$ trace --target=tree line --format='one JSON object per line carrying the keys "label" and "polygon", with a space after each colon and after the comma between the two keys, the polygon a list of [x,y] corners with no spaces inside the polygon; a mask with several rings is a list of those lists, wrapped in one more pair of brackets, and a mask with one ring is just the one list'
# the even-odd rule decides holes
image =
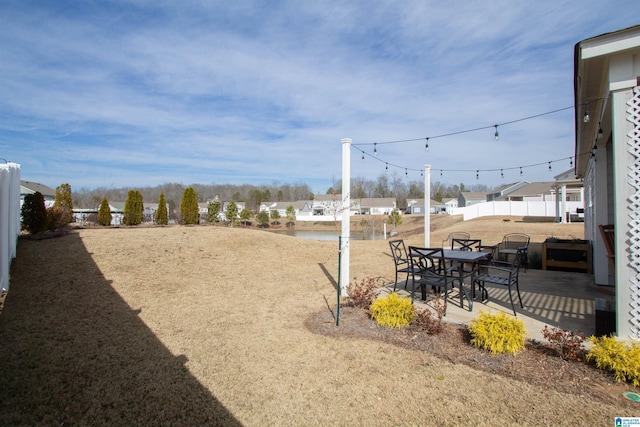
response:
{"label": "tree line", "polygon": [[[303,200],[312,200],[315,196],[309,185],[303,183],[295,184],[285,184],[273,183],[269,185],[193,184],[188,187],[178,183],[167,183],[153,187],[137,187],[132,189],[139,191],[144,201],[155,203],[159,200],[160,194],[164,195],[166,202],[169,206],[170,213],[177,213],[182,196],[186,188],[194,188],[197,203],[204,203],[215,200],[223,202],[243,202],[250,212],[257,213],[262,202],[293,202]],[[395,198],[399,209],[407,208],[407,199],[424,199],[424,181],[407,181],[405,177],[395,174],[382,174],[375,180],[359,177],[351,179],[351,198]],[[123,202],[128,198],[128,192],[133,188],[113,188],[102,187],[94,189],[81,189],[74,193],[74,207],[79,208],[88,208],[95,209],[105,196],[109,201]],[[463,191],[491,191],[486,185],[480,184],[468,186],[464,184],[454,185],[431,181],[431,198],[437,201],[455,198]],[[338,180],[326,190],[324,194],[335,194],[342,193],[342,182]]]}

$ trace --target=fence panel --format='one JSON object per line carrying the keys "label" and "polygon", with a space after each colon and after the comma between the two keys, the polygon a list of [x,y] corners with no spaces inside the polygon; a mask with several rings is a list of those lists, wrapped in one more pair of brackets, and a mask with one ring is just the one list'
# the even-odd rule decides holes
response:
{"label": "fence panel", "polygon": [[5,290],[9,290],[9,272],[11,261],[16,255],[17,241],[20,230],[20,165],[13,163],[7,163],[5,164],[0,164],[0,289]]}

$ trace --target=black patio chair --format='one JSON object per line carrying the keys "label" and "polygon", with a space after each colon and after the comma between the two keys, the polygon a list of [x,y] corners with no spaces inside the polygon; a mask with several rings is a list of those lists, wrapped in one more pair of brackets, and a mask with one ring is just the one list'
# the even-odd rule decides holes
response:
{"label": "black patio chair", "polygon": [[420,286],[422,300],[426,300],[427,287],[430,286],[434,292],[443,294],[444,302],[444,314],[446,314],[447,297],[449,292],[454,286],[454,282],[459,279],[454,275],[450,269],[446,268],[447,262],[442,248],[424,248],[409,246],[409,257],[412,269],[412,290],[411,297],[414,298],[416,286]]}
{"label": "black patio chair", "polygon": [[520,233],[512,233],[504,236],[502,241],[498,246],[497,252],[502,261],[510,262],[510,257],[513,256],[515,260],[517,260],[519,265],[525,269],[525,273],[528,266],[528,248],[530,241],[530,236]]}
{"label": "black patio chair", "polygon": [[452,248],[453,250],[453,240],[456,239],[470,239],[470,234],[466,232],[453,232],[455,233],[450,233],[446,239],[442,241],[442,248]]}
{"label": "black patio chair", "polygon": [[413,271],[411,265],[406,249],[405,242],[401,239],[389,241],[389,244],[393,258],[395,266],[395,272],[394,293],[397,286],[399,273],[406,273],[407,277],[405,281],[405,289],[407,288],[407,284],[409,277]]}
{"label": "black patio chair", "polygon": [[520,264],[519,258],[517,256],[514,263],[503,262],[499,261],[492,261],[488,264],[480,266],[480,274],[474,279],[473,290],[477,284],[481,294],[481,300],[486,301],[489,299],[485,284],[493,284],[499,286],[507,286],[512,308],[516,317],[517,315],[511,290],[515,285],[521,309],[523,305],[519,289],[519,281],[518,279]]}

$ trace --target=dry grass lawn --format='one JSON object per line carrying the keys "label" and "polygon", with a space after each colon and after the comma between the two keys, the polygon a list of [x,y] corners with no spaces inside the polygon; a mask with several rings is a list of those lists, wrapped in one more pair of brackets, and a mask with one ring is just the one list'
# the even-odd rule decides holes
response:
{"label": "dry grass lawn", "polygon": [[[610,425],[616,416],[638,415],[639,409],[621,397],[617,400],[518,379],[444,358],[426,345],[414,347],[337,331],[332,316],[336,306],[337,242],[309,241],[253,229],[177,226],[160,228],[78,229],[62,237],[40,240],[21,238],[11,272],[11,286],[0,319],[0,424],[7,425],[568,425]],[[507,232],[525,231],[538,243],[549,236],[582,238],[582,224],[565,225],[494,218],[465,222],[444,216],[433,221],[432,243],[438,244],[449,232],[465,230],[489,243],[497,243]],[[388,283],[395,277],[386,241],[352,241],[351,276],[377,278]],[[423,243],[420,218],[406,218],[399,235],[414,244]],[[321,333],[319,322],[332,333]],[[517,368],[517,355],[510,363]]]}

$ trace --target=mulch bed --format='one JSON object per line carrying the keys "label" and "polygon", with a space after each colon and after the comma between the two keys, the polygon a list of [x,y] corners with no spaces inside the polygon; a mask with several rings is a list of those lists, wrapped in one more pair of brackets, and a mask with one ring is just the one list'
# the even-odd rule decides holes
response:
{"label": "mulch bed", "polygon": [[344,337],[355,337],[382,341],[394,345],[431,354],[452,363],[466,365],[472,368],[555,390],[559,392],[591,397],[606,403],[627,404],[629,408],[638,409],[638,404],[625,399],[622,395],[623,391],[631,390],[638,391],[628,384],[617,383],[609,373],[587,363],[563,360],[551,346],[532,340],[527,340],[525,349],[514,355],[493,355],[470,344],[470,335],[465,327],[444,323],[443,332],[437,335],[430,335],[414,327],[395,329],[380,326],[370,318],[365,310],[352,307],[341,307],[339,326],[336,326],[335,313],[325,309],[307,318],[306,325],[310,331],[327,336]]}

